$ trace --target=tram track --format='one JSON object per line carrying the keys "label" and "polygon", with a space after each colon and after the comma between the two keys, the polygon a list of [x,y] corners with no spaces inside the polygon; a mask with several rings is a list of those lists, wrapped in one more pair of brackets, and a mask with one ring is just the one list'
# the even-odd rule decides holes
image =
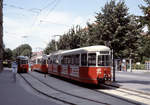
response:
{"label": "tram track", "polygon": [[[50,88],[51,89],[55,90],[56,91],[67,95],[73,97],[77,98],[81,100],[81,99],[84,100],[98,104],[105,105],[110,105],[110,104],[95,100],[84,97],[83,97],[69,93],[55,88],[52,86],[42,81],[38,78],[32,75],[33,74],[27,74],[29,75],[33,78],[37,80],[41,83]],[[70,105],[76,105],[78,104],[69,101],[63,100],[58,97],[58,98],[51,95],[49,95],[34,87],[22,74],[20,74],[23,79],[35,90],[40,93],[48,97],[62,102]]]}
{"label": "tram track", "polygon": [[[62,90],[58,89],[55,87],[53,87],[53,86],[46,83],[45,82],[44,80],[39,79],[39,77],[32,75],[34,74],[28,74],[30,75],[37,79],[44,84],[56,90],[68,95],[80,98],[86,100],[91,101],[102,104],[109,105],[108,103],[100,102],[94,99],[91,99],[79,96],[79,95],[69,93]],[[139,103],[130,99],[128,99],[121,97],[111,94],[106,93],[101,91],[101,92],[94,89],[90,89],[91,91],[95,91],[95,92],[109,96],[123,101],[129,103],[130,103],[134,105],[141,105],[141,103]],[[81,86],[80,86],[78,87],[83,87]]]}
{"label": "tram track", "polygon": [[[103,85],[106,86],[109,88],[119,88],[125,90],[130,91],[141,94],[145,95],[150,96],[150,93],[146,93],[141,91],[131,89],[118,86],[114,85],[106,84]],[[150,98],[149,97],[149,99],[150,99]]]}
{"label": "tram track", "polygon": [[[123,100],[131,102],[133,102],[129,100],[137,101],[141,103],[147,104],[146,105],[150,103],[150,97],[149,93],[146,93],[135,90],[125,88],[121,88],[117,86],[104,84],[102,85],[100,86],[102,86],[109,89],[109,92],[108,92],[104,90],[95,89],[94,91],[98,92],[102,92],[103,93],[112,95],[113,97],[117,97]],[[120,98],[123,97],[125,98]],[[133,103],[134,105],[134,102]]]}
{"label": "tram track", "polygon": [[76,105],[76,104],[66,101],[60,99],[52,96],[53,95],[49,95],[39,90],[32,85],[22,74],[19,74],[28,85],[33,89],[39,93],[43,95],[53,99],[64,103],[70,105]]}

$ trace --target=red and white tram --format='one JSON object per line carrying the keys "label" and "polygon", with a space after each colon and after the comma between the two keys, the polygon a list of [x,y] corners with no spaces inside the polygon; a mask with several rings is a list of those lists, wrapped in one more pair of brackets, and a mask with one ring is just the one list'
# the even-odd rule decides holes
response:
{"label": "red and white tram", "polygon": [[48,59],[48,73],[56,75],[70,79],[78,81],[85,83],[92,84],[98,84],[103,83],[107,81],[111,81],[111,66],[112,62],[111,57],[111,52],[110,48],[107,47],[102,45],[95,45],[97,46],[92,46],[86,47],[70,50],[65,51],[61,51],[54,53],[51,54]]}
{"label": "red and white tram", "polygon": [[47,57],[46,55],[42,55],[44,56],[40,56],[33,58],[35,59],[32,59],[31,71],[34,70],[41,71],[39,72],[47,73],[48,71]]}
{"label": "red and white tram", "polygon": [[20,73],[26,72],[26,74],[29,70],[29,68],[28,59],[29,61],[28,57],[24,56],[18,56],[16,60],[18,65],[18,67],[17,72]]}

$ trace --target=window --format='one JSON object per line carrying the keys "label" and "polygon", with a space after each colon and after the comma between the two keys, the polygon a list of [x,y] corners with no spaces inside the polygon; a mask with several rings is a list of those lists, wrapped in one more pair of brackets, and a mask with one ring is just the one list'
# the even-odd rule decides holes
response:
{"label": "window", "polygon": [[52,59],[50,58],[48,58],[48,64],[52,64]]}
{"label": "window", "polygon": [[41,60],[39,59],[37,59],[37,64],[40,64],[41,62]]}
{"label": "window", "polygon": [[20,63],[23,64],[28,64],[28,61],[26,60],[20,60]]}
{"label": "window", "polygon": [[75,65],[79,65],[80,59],[80,55],[78,54],[76,55],[72,55],[72,64]]}
{"label": "window", "polygon": [[101,56],[102,55],[107,54],[108,56],[109,52],[110,51],[100,51]]}
{"label": "window", "polygon": [[111,56],[109,55],[99,55],[98,58],[98,66],[111,66]]}
{"label": "window", "polygon": [[63,56],[61,62],[63,64],[67,64],[67,57],[65,56]]}
{"label": "window", "polygon": [[71,56],[67,56],[67,64],[71,64],[72,61]]}
{"label": "window", "polygon": [[78,54],[76,55],[75,56],[75,65],[79,65],[80,59],[80,55]]}
{"label": "window", "polygon": [[81,65],[83,66],[87,66],[87,54],[85,53],[86,54],[81,54]]}
{"label": "window", "polygon": [[42,64],[46,65],[44,64],[46,64],[46,60],[43,59],[42,62]]}
{"label": "window", "polygon": [[88,66],[96,66],[96,53],[89,53],[88,56]]}
{"label": "window", "polygon": [[56,56],[54,56],[53,62],[54,64],[58,64],[59,62],[58,57]]}

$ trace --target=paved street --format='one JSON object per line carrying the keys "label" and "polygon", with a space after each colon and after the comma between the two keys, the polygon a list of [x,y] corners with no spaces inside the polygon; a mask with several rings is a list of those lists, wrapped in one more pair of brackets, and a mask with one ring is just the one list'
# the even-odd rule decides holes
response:
{"label": "paved street", "polygon": [[116,71],[116,81],[117,81],[116,83],[120,85],[122,87],[132,89],[141,91],[146,93],[150,93],[150,71],[143,71],[145,72],[140,71],[126,72],[120,71]]}
{"label": "paved street", "polygon": [[59,105],[55,103],[43,98],[41,98],[33,94],[30,94],[32,93],[27,91],[21,86],[20,86],[19,80],[17,80],[16,84],[13,80],[11,71],[6,70],[1,73],[0,74],[0,105]]}
{"label": "paved street", "polygon": [[[0,96],[0,104],[3,105],[43,105],[57,105],[62,103],[55,102],[41,96],[41,94],[39,95],[35,94],[35,91],[31,91],[33,90],[30,88],[27,87],[29,86],[25,83],[21,83],[24,81],[19,79],[21,78],[17,78],[17,82],[15,83],[13,80],[12,76],[12,72],[9,70],[5,70],[1,73],[0,74]],[[116,71],[116,84],[120,85],[122,87],[133,89],[140,91],[142,91],[146,93],[150,93],[150,72],[128,72]],[[36,74],[34,75],[44,80],[47,80],[51,85],[55,86],[60,85],[57,87],[60,87],[65,90],[68,88],[70,88],[69,90],[73,92],[70,93],[73,93],[77,95],[80,94],[77,92],[81,92],[79,93],[82,94],[88,93],[89,95],[90,96],[86,95],[83,96],[94,97],[101,97],[100,99],[102,100],[103,95],[96,95],[94,92],[89,92],[92,90],[87,90],[85,89],[69,83],[67,82],[58,80],[53,77],[48,76],[47,78],[44,78],[43,74],[42,74],[34,72],[31,74]],[[107,102],[112,101],[112,103],[120,102],[118,101],[114,101],[117,99],[115,99],[113,100],[105,101]],[[53,80],[54,78],[56,82],[52,82]],[[93,95],[95,94],[95,96],[92,96],[93,93]],[[73,90],[75,89],[76,91]],[[82,92],[85,91],[87,92]],[[51,80],[48,80],[49,79]],[[63,86],[64,85],[66,86]]]}

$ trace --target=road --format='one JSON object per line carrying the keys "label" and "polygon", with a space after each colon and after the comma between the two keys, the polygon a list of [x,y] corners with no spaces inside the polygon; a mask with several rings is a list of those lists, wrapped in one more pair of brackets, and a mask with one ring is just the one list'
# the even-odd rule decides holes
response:
{"label": "road", "polygon": [[34,91],[34,95],[30,89],[30,92],[26,90],[22,86],[19,79],[18,81],[17,79],[17,82],[14,82],[12,77],[12,73],[10,71],[6,70],[5,70],[1,73],[0,74],[0,105],[60,105],[56,103],[51,101],[38,96],[38,94],[36,95]]}
{"label": "road", "polygon": [[[145,105],[136,101],[137,100],[124,99],[118,95],[108,95],[110,94],[109,89],[107,90],[108,89],[101,90],[103,89],[97,89],[101,91],[98,92],[80,85],[68,82],[68,81],[61,80],[60,78],[53,77],[49,75],[46,76],[46,79],[43,74],[35,72],[31,72],[27,74],[25,74],[23,74],[33,86],[34,87],[40,91],[46,93],[44,94],[50,95],[53,97],[58,98],[62,100],[67,101],[74,104],[81,105],[98,105],[96,104],[101,105],[105,104],[112,105],[135,105],[140,104]],[[61,105],[65,104],[65,103],[55,100],[43,95],[32,88],[21,77],[21,76],[17,75],[17,81],[16,83],[13,81],[12,74],[9,70],[4,70],[0,75],[0,98],[0,104],[3,105],[54,105]],[[115,84],[119,85],[124,88],[134,89],[140,91],[144,91],[142,92],[149,93],[150,91],[150,72],[137,72],[139,73],[131,72],[123,72],[117,71],[116,74],[116,80]],[[42,82],[40,82],[31,76],[32,74],[37,78]],[[54,88],[51,88],[42,83],[43,81],[44,82]],[[106,90],[108,94],[105,94]],[[27,75],[30,74],[31,74],[31,75]],[[111,90],[114,91],[116,90]]]}

